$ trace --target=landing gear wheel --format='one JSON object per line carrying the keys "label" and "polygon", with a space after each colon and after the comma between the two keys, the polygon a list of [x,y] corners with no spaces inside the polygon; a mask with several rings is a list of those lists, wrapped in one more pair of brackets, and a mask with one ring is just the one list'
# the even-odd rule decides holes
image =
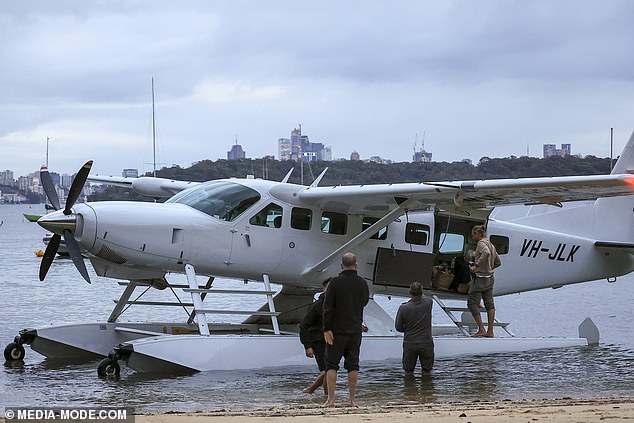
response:
{"label": "landing gear wheel", "polygon": [[24,359],[25,355],[25,351],[24,347],[20,344],[16,342],[11,342],[13,343],[8,344],[4,350],[4,359],[8,362],[20,361]]}
{"label": "landing gear wheel", "polygon": [[100,361],[97,369],[97,373],[99,377],[119,377],[120,373],[120,367],[117,361],[109,357],[107,357]]}

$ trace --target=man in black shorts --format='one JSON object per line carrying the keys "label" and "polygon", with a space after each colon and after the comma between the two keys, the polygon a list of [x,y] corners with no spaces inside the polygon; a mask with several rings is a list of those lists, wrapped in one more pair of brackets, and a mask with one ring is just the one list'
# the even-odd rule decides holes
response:
{"label": "man in black shorts", "polygon": [[432,335],[432,311],[433,299],[422,295],[423,291],[421,283],[417,282],[413,282],[410,286],[409,291],[411,298],[408,302],[401,304],[398,310],[395,322],[395,327],[397,331],[404,333],[403,344],[403,352],[402,365],[406,375],[413,375],[417,361],[420,361],[423,376],[431,371],[434,360],[434,345]]}
{"label": "man in black shorts", "polygon": [[313,393],[317,388],[323,384],[325,396],[327,393],[327,386],[325,382],[325,342],[323,334],[323,310],[324,296],[331,278],[329,278],[322,282],[323,292],[310,306],[300,325],[300,341],[304,346],[306,356],[310,358],[314,357],[320,372],[318,376],[314,382],[303,390],[304,393]]}
{"label": "man in black shorts", "polygon": [[331,280],[325,295],[323,311],[324,338],[326,342],[325,356],[328,397],[323,407],[335,407],[335,389],[338,369],[342,356],[344,359],[344,367],[348,372],[349,404],[356,407],[355,396],[359,367],[359,356],[363,326],[363,310],[369,299],[369,289],[364,279],[357,275],[357,267],[356,256],[349,251],[342,256],[342,272],[336,277]]}

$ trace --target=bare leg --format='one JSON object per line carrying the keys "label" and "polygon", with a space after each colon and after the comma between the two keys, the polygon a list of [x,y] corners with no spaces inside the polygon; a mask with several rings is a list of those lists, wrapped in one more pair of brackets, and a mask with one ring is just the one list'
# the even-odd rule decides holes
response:
{"label": "bare leg", "polygon": [[337,375],[337,371],[333,369],[326,370],[326,377],[327,391],[328,393],[326,402],[321,407],[335,407],[335,390]]}
{"label": "bare leg", "polygon": [[303,393],[312,393],[323,384],[325,376],[325,372],[320,372],[320,373],[314,382],[308,387],[303,390]]}
{"label": "bare leg", "polygon": [[486,333],[486,337],[494,337],[493,327],[495,319],[495,309],[489,309],[488,311],[487,309],[488,323],[488,329]]}
{"label": "bare leg", "polygon": [[480,337],[486,334],[483,324],[480,311],[480,303],[483,295],[479,292],[470,292],[468,298],[467,305],[478,327],[478,331],[472,336],[475,337]]}
{"label": "bare leg", "polygon": [[476,323],[478,327],[478,331],[473,335],[471,336],[476,337],[480,337],[485,335],[486,334],[482,320],[480,313],[476,313],[472,313],[473,316]]}
{"label": "bare leg", "polygon": [[351,407],[356,407],[355,396],[357,383],[358,381],[358,371],[351,371],[349,372],[348,373],[348,377],[349,399],[349,403]]}

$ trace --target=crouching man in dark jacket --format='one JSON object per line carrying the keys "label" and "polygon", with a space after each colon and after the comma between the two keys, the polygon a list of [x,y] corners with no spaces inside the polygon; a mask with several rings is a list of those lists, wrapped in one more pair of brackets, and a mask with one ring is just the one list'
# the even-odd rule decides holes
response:
{"label": "crouching man in dark jacket", "polygon": [[306,357],[314,358],[318,366],[320,373],[314,382],[302,391],[305,393],[313,393],[317,388],[323,384],[324,390],[324,394],[327,395],[327,385],[325,382],[325,342],[323,334],[323,306],[325,293],[331,278],[329,278],[322,282],[323,292],[310,306],[300,325],[300,342],[304,345]]}

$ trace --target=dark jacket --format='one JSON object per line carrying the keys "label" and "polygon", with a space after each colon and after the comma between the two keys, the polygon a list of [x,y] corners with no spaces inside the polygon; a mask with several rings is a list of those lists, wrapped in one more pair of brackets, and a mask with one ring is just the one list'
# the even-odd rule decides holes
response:
{"label": "dark jacket", "polygon": [[324,332],[330,330],[335,334],[353,334],[362,332],[363,314],[363,310],[369,299],[369,289],[364,279],[357,275],[356,270],[344,270],[336,277],[331,280],[325,295],[323,310],[323,320]]}
{"label": "dark jacket", "polygon": [[323,325],[323,312],[324,294],[322,293],[310,306],[300,325],[300,342],[304,345],[305,349],[311,348],[315,344],[325,344]]}
{"label": "dark jacket", "polygon": [[395,325],[396,330],[404,333],[403,344],[412,344],[433,343],[432,332],[432,310],[433,300],[425,295],[420,298],[413,298],[400,306],[396,316]]}

